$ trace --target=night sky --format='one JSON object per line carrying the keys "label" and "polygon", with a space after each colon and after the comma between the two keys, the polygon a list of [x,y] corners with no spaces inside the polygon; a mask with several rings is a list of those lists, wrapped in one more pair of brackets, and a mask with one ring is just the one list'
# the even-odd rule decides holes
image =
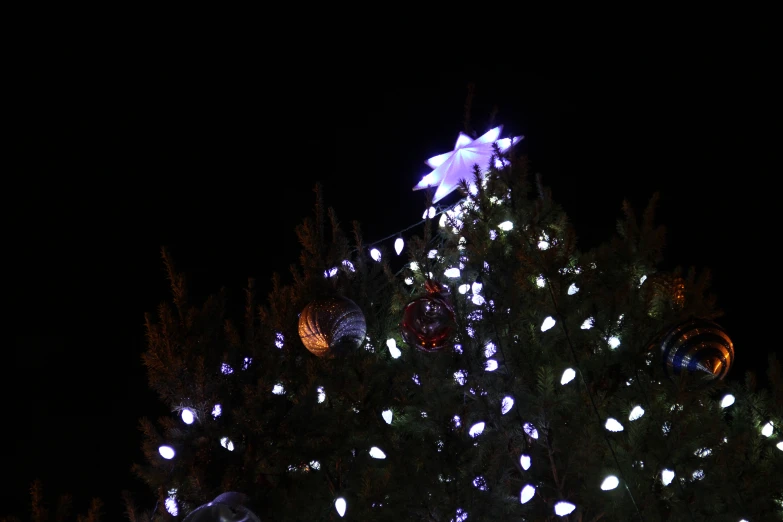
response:
{"label": "night sky", "polygon": [[4,442],[0,455],[7,478],[0,513],[26,515],[29,482],[41,477],[52,502],[59,492],[72,492],[77,510],[84,511],[91,495],[103,497],[110,520],[121,520],[120,489],[131,489],[146,509],[155,501],[128,468],[141,458],[138,418],[169,414],[148,387],[140,356],[144,348],[143,315],[169,296],[159,248],[166,244],[198,297],[225,287],[240,306],[247,277],[253,275],[265,296],[273,271],[285,275],[299,253],[294,227],[312,212],[314,182],[322,181],[326,199],[346,226],[359,219],[368,242],[394,233],[421,219],[425,195],[410,190],[428,170],[423,161],[452,148],[462,125],[468,82],[476,82],[472,127],[483,134],[494,105],[505,136],[525,134],[521,147],[570,216],[584,250],[612,236],[624,197],[641,210],[654,191],[661,191],[659,219],[668,229],[667,265],[713,269],[713,286],[727,315],[720,321],[734,340],[737,356],[731,379],[752,368],[763,373],[767,352],[780,349],[772,327],[777,319],[763,296],[776,290],[776,260],[769,247],[778,241],[775,184],[780,115],[772,71],[762,53],[732,54],[722,48],[701,46],[657,56],[643,52],[631,60],[526,60],[522,55],[498,64],[412,65],[401,58],[378,56],[369,61],[341,53],[273,63],[262,56],[235,58],[193,52],[62,44],[47,49],[34,60],[22,61],[14,78],[12,160],[5,170],[6,239],[10,235],[11,318],[3,365]]}

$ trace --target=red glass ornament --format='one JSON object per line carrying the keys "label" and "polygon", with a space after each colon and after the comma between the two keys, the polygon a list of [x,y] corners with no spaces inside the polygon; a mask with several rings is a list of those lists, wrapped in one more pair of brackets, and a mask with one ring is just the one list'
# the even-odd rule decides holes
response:
{"label": "red glass ornament", "polygon": [[433,281],[427,281],[425,285],[428,294],[409,303],[404,310],[401,331],[402,336],[406,343],[424,352],[435,352],[443,350],[449,346],[455,330],[454,313],[448,295],[448,288]]}

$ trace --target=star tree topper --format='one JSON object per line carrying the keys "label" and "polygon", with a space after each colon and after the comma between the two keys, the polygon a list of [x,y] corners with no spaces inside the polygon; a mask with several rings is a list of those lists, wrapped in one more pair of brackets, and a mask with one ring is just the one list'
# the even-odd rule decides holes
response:
{"label": "star tree topper", "polygon": [[502,130],[502,126],[497,126],[475,140],[461,132],[457,140],[453,151],[435,156],[427,160],[426,164],[434,170],[425,176],[412,190],[419,190],[438,185],[437,189],[433,199],[433,203],[437,202],[455,190],[462,179],[472,180],[474,164],[479,166],[483,175],[488,171],[490,159],[494,152],[492,144],[497,143],[500,152],[504,153],[523,139],[523,136],[508,138],[498,139]]}

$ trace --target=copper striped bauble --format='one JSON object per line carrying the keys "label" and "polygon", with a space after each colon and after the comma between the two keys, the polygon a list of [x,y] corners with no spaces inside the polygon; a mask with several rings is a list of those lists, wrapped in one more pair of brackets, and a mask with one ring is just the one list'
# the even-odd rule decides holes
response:
{"label": "copper striped bauble", "polygon": [[358,305],[348,298],[340,296],[333,296],[314,300],[307,305],[300,314],[298,328],[300,337],[305,347],[312,353],[319,357],[329,356],[349,350],[359,348],[365,340],[366,334],[366,323],[364,315]]}
{"label": "copper striped bauble", "polygon": [[685,373],[696,376],[700,376],[707,381],[723,379],[729,371],[734,360],[734,348],[732,342],[721,326],[711,321],[700,319],[690,319],[673,328],[665,334],[660,344],[662,359],[667,375],[673,378]]}

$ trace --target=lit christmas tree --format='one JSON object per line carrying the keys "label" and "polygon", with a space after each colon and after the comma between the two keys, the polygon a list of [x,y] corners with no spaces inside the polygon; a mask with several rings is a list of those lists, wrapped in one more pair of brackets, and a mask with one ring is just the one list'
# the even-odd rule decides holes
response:
{"label": "lit christmas tree", "polygon": [[[639,219],[627,204],[615,238],[590,252],[578,252],[572,225],[539,180],[530,180],[524,159],[509,157],[517,138],[500,138],[500,127],[476,139],[461,134],[454,151],[429,159],[433,171],[416,188],[432,187],[420,237],[398,235],[366,245],[356,224],[349,239],[317,189],[316,214],[297,229],[303,252],[289,285],[275,276],[267,303],[259,304],[250,280],[244,322],[227,317],[223,294],[198,305],[189,302],[185,282],[164,250],[174,298],[147,321],[149,348],[144,357],[151,385],[175,413],[155,424],[143,420],[147,464],[135,468],[160,497],[154,520],[211,520],[204,510],[229,509],[240,520],[417,520],[433,522],[507,520],[629,521],[766,521],[783,519],[783,406],[780,367],[773,358],[768,366],[772,393],[756,390],[751,378],[739,386],[724,381],[734,359],[734,346],[721,327],[705,275],[660,272],[663,232],[653,220],[654,199]],[[465,196],[457,204],[434,207],[457,187]],[[225,491],[246,494],[240,502],[216,499]]]}

